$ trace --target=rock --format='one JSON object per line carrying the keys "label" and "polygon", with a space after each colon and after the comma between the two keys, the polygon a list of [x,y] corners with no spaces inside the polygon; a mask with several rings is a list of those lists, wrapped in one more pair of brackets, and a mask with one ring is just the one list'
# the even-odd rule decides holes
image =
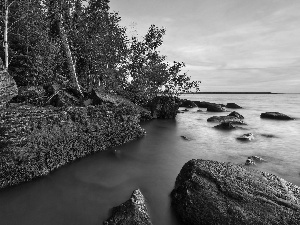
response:
{"label": "rock", "polygon": [[207,111],[210,112],[222,112],[226,111],[221,105],[215,104],[211,104],[207,107]]}
{"label": "rock", "polygon": [[220,124],[213,127],[215,128],[225,130],[229,130],[236,129],[236,127],[231,124],[233,123],[229,122],[223,122]]}
{"label": "rock", "polygon": [[42,86],[20,86],[18,89],[18,95],[11,99],[10,103],[19,103],[30,104],[38,106],[43,106],[47,100],[47,94],[45,90]]}
{"label": "rock", "polygon": [[198,112],[203,112],[203,111],[199,109],[199,110],[196,111]]}
{"label": "rock", "polygon": [[231,122],[233,124],[238,124],[245,125],[244,121],[236,117],[232,116],[214,116],[207,119],[208,122],[221,122],[219,123],[226,122]]}
{"label": "rock", "polygon": [[13,106],[0,110],[0,146],[1,150],[0,165],[0,188],[14,185],[31,180],[37,177],[43,176],[60,167],[73,161],[98,151],[102,151],[129,142],[145,135],[145,131],[141,128],[140,124],[141,112],[129,104],[125,104],[117,106],[109,105],[81,107],[65,107],[61,108],[51,107],[38,107],[30,105]]}
{"label": "rock", "polygon": [[180,100],[181,102],[182,103],[178,106],[180,107],[193,108],[198,106],[193,102],[193,101],[185,99]]}
{"label": "rock", "polygon": [[267,161],[262,158],[258,156],[251,156],[249,157],[248,157],[245,163],[245,165],[256,165],[256,163],[260,163],[265,162]]}
{"label": "rock", "polygon": [[190,110],[187,109],[185,109],[181,111],[185,112],[188,112]]}
{"label": "rock", "polygon": [[244,119],[244,117],[242,115],[235,111],[231,112],[228,116],[232,116],[236,117],[240,119]]}
{"label": "rock", "polygon": [[15,80],[10,76],[8,72],[2,71],[0,71],[0,109],[4,107],[5,107],[6,103],[8,103],[13,97],[17,96],[18,92],[18,88],[17,88]]}
{"label": "rock", "polygon": [[133,193],[130,199],[123,203],[119,206],[113,208],[112,211],[112,216],[107,220],[102,223],[105,225],[152,225],[148,211],[146,206],[146,202],[144,197],[140,190],[138,189],[133,192]]}
{"label": "rock", "polygon": [[275,135],[271,134],[261,134],[261,136],[269,138],[272,138],[277,137]]}
{"label": "rock", "polygon": [[284,114],[277,112],[267,112],[265,113],[261,113],[260,117],[262,118],[266,118],[280,120],[293,120],[295,119]]}
{"label": "rock", "polygon": [[283,224],[296,225],[300,224],[300,188],[292,184],[277,176],[249,168],[228,163],[207,160],[195,159],[186,163],[181,170],[176,180],[175,186],[171,194],[172,202],[172,206],[182,223],[187,225],[212,224],[216,225],[233,224],[253,225],[256,224]]}
{"label": "rock", "polygon": [[235,108],[233,109],[243,108],[235,103],[227,103],[226,107],[229,108]]}
{"label": "rock", "polygon": [[185,136],[181,136],[183,139],[189,141],[190,139],[189,138]]}
{"label": "rock", "polygon": [[246,133],[248,134],[244,134],[241,136],[236,138],[239,140],[246,141],[250,141],[254,139],[254,135],[251,133]]}
{"label": "rock", "polygon": [[179,103],[177,98],[173,97],[163,96],[157,96],[148,103],[147,108],[149,108],[154,119],[155,118],[169,119],[173,119],[175,118],[179,107]]}
{"label": "rock", "polygon": [[219,104],[203,101],[194,101],[195,104],[200,108],[206,108],[212,105],[220,105],[221,107],[225,107],[225,105],[223,104]]}

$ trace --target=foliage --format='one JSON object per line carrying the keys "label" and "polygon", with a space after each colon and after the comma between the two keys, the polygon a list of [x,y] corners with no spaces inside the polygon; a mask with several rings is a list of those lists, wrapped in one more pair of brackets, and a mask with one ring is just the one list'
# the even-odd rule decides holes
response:
{"label": "foliage", "polygon": [[[68,39],[80,85],[86,90],[91,86],[101,85],[106,91],[120,94],[139,104],[144,104],[157,95],[176,95],[194,88],[198,90],[199,82],[194,82],[185,74],[179,74],[184,65],[181,61],[170,64],[166,61],[166,56],[160,54],[159,49],[163,42],[165,30],[152,25],[141,41],[136,37],[128,38],[126,34],[126,28],[119,26],[121,18],[118,13],[110,12],[108,0],[89,0],[87,5],[84,0],[32,0],[28,1],[16,0],[10,7],[9,18],[10,29],[8,34],[10,62],[9,71],[14,77],[18,85],[41,85],[55,81],[62,84],[67,85],[69,81],[67,60],[57,31],[59,21],[63,23]],[[1,48],[0,53],[2,59],[4,54]],[[3,9],[3,0],[0,3],[1,9]],[[60,14],[64,19],[57,18]],[[0,24],[3,28],[3,20]]]}

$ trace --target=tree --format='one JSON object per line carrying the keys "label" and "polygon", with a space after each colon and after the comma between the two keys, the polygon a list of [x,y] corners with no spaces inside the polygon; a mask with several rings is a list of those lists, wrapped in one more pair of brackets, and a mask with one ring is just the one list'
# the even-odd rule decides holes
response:
{"label": "tree", "polygon": [[127,96],[132,100],[140,104],[144,104],[158,94],[169,95],[177,95],[182,92],[186,92],[191,89],[194,88],[198,90],[199,86],[199,82],[191,81],[187,74],[180,74],[181,70],[185,65],[182,63],[174,61],[173,66],[166,62],[166,56],[160,54],[158,48],[162,45],[163,41],[162,39],[165,33],[165,29],[161,29],[152,24],[146,34],[140,42],[137,37],[132,37],[132,39],[128,46],[129,50],[127,64],[124,65],[131,79],[131,81],[127,89]]}

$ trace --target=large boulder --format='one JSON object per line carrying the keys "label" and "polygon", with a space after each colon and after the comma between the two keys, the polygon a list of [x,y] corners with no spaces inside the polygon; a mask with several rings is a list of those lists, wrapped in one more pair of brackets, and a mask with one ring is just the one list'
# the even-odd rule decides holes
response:
{"label": "large boulder", "polygon": [[133,193],[130,199],[123,203],[119,206],[113,208],[111,217],[102,224],[106,225],[152,225],[148,212],[145,199],[143,195],[139,189],[138,189],[133,192]]}
{"label": "large boulder", "polygon": [[235,111],[231,112],[228,116],[232,116],[236,117],[240,119],[244,119],[244,116],[243,116],[239,113]]}
{"label": "large boulder", "polygon": [[210,112],[222,112],[226,111],[225,108],[224,109],[221,105],[217,104],[211,104],[207,106],[207,111]]}
{"label": "large boulder", "polygon": [[300,224],[300,188],[279,177],[274,175],[229,163],[212,161],[208,160],[194,159],[186,163],[181,170],[176,180],[175,186],[171,194],[172,202],[172,206],[183,224],[189,225],[210,224],[218,225],[241,224],[245,225],[264,224],[277,224],[296,225]]}
{"label": "large boulder", "polygon": [[0,165],[0,188],[15,185],[19,183],[32,180],[33,178],[49,174],[53,170],[74,160],[98,151],[102,151],[128,142],[143,136],[145,132],[140,125],[140,116],[139,112],[129,105],[116,106],[108,105],[81,107],[66,107],[62,108],[50,107],[39,107],[25,105],[21,106],[11,106],[0,111],[0,146],[1,150]]}
{"label": "large boulder", "polygon": [[18,87],[17,89],[16,83],[12,77],[10,76],[8,72],[0,70],[0,109],[4,107],[13,97],[17,96],[18,92]]}
{"label": "large boulder", "polygon": [[263,118],[273,119],[280,120],[293,120],[295,119],[282,113],[276,112],[264,112],[266,113],[261,113],[260,117]]}
{"label": "large boulder", "polygon": [[226,107],[229,108],[235,108],[233,109],[243,108],[235,103],[227,103]]}
{"label": "large boulder", "polygon": [[148,103],[147,108],[149,108],[154,119],[155,118],[169,119],[173,119],[176,117],[179,106],[179,99],[175,97],[162,96],[158,96],[154,98]]}

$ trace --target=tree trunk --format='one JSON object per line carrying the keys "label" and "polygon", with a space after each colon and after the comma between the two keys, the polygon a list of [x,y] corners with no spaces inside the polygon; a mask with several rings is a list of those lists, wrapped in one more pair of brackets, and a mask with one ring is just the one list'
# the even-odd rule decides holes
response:
{"label": "tree trunk", "polygon": [[4,70],[7,71],[8,69],[8,40],[7,36],[8,30],[8,4],[7,0],[5,0],[5,9],[4,26],[4,44],[3,42],[4,46],[5,58]]}
{"label": "tree trunk", "polygon": [[70,74],[71,81],[74,87],[78,88],[77,89],[83,97],[83,94],[79,84],[76,72],[75,64],[73,59],[71,50],[69,45],[68,38],[63,25],[62,20],[62,16],[61,14],[59,25],[59,35],[62,42],[63,49],[65,53],[66,54],[68,67]]}

